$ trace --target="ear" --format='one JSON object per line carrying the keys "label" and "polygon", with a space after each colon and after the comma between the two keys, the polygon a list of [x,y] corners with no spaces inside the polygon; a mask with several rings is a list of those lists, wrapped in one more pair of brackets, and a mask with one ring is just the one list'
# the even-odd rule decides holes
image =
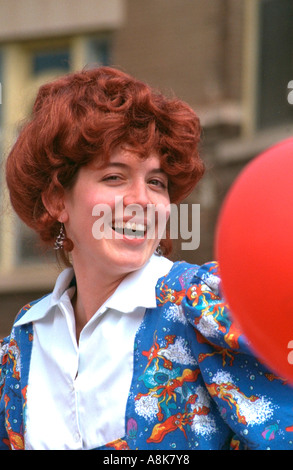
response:
{"label": "ear", "polygon": [[64,194],[59,194],[56,192],[52,193],[51,191],[49,192],[45,190],[42,194],[42,201],[45,208],[52,218],[62,223],[66,223],[68,219],[68,214],[65,208],[64,199]]}

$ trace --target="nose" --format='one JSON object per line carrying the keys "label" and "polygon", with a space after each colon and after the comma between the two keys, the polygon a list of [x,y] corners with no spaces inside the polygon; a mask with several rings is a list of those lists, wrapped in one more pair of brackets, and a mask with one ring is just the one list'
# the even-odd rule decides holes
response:
{"label": "nose", "polygon": [[148,203],[150,203],[149,196],[148,187],[145,181],[140,181],[136,180],[131,186],[127,188],[126,194],[124,196],[124,204],[125,206],[132,205],[137,205],[146,208]]}

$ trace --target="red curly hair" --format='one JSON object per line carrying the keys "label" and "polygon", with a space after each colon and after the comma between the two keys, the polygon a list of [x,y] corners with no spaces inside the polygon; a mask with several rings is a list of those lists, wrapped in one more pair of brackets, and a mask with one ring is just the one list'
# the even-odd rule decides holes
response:
{"label": "red curly hair", "polygon": [[[100,159],[101,164],[105,163],[114,149],[121,144],[131,145],[142,157],[147,157],[153,150],[160,156],[161,166],[168,176],[169,182],[169,193],[171,202],[178,203],[190,193],[204,173],[204,165],[198,154],[198,148],[201,130],[198,117],[188,105],[175,98],[168,98],[152,90],[149,86],[121,71],[108,67],[99,67],[69,74],[41,87],[36,98],[31,119],[23,128],[7,159],[6,168],[6,178],[13,208],[22,220],[39,234],[42,241],[49,245],[53,245],[60,228],[60,224],[54,214],[48,212],[43,203],[43,195],[47,198],[62,195],[62,191],[73,186],[79,169],[95,159]],[[164,254],[170,253],[170,240],[162,240],[161,244]],[[68,252],[72,247],[70,241],[63,246]]]}

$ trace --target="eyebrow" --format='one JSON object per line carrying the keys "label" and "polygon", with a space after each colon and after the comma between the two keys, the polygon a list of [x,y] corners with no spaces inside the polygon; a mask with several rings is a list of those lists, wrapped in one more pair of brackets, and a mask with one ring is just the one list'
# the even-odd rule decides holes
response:
{"label": "eyebrow", "polygon": [[[102,169],[105,169],[111,167],[125,168],[126,169],[131,168],[131,165],[125,164],[127,163],[115,162],[109,162],[111,163],[107,163]],[[154,168],[148,173],[159,173],[166,174],[166,172],[160,167],[156,167],[158,168]]]}

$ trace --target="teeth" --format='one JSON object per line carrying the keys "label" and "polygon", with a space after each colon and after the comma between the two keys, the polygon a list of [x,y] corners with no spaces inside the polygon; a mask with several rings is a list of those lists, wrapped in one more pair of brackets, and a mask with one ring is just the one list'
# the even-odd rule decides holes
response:
{"label": "teeth", "polygon": [[135,234],[141,236],[143,236],[147,228],[147,226],[143,224],[137,224],[134,222],[115,222],[112,226],[113,230],[116,230],[121,233],[125,231],[130,231],[131,233],[136,232]]}
{"label": "teeth", "polygon": [[112,226],[114,229],[125,229],[135,231],[144,231],[147,229],[146,225],[138,223],[139,224],[127,222],[114,222],[116,223]]}

